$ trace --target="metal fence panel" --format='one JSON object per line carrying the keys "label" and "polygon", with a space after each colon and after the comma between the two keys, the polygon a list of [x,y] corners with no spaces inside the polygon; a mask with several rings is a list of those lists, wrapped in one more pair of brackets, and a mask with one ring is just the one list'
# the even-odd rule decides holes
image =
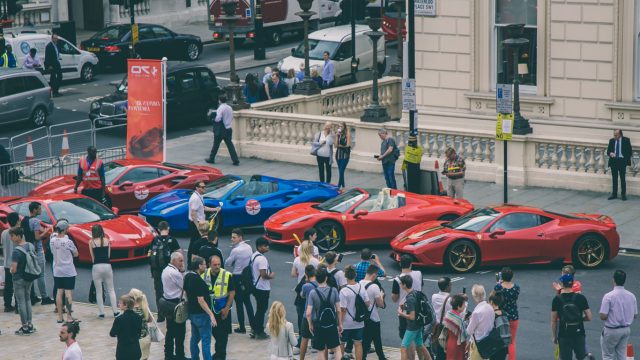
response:
{"label": "metal fence panel", "polygon": [[88,119],[76,121],[50,126],[49,130],[52,156],[60,155],[61,156],[65,155],[62,148],[63,146],[65,133],[67,136],[68,148],[66,154],[84,152],[88,146],[93,145],[92,122]]}
{"label": "metal fence panel", "polygon": [[0,137],[0,145],[2,145],[6,150],[10,152],[11,150],[11,142],[9,137]]}
{"label": "metal fence panel", "polygon": [[12,151],[12,160],[15,162],[19,162],[29,160],[27,157],[28,153],[32,152],[31,157],[32,159],[45,158],[51,157],[51,148],[50,146],[48,129],[45,127],[40,127],[12,137],[10,139]]}
{"label": "metal fence panel", "polygon": [[107,148],[122,147],[126,146],[126,131],[127,127],[126,123],[124,124],[111,126],[107,127],[97,128],[94,129],[94,138],[96,149]]}

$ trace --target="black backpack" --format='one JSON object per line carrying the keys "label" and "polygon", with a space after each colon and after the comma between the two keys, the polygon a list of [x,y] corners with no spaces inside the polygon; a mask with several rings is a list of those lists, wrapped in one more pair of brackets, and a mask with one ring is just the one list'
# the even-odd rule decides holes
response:
{"label": "black backpack", "polygon": [[326,329],[331,328],[337,326],[337,318],[335,310],[335,304],[330,303],[331,296],[334,290],[333,288],[329,287],[329,295],[325,299],[318,287],[314,290],[317,294],[320,300],[320,307],[315,325],[321,328]]}
{"label": "black backpack", "polygon": [[561,301],[561,305],[560,318],[565,327],[574,327],[578,328],[583,322],[583,318],[581,310],[576,303],[577,294],[573,292],[570,300],[566,300],[561,294],[557,295]]}
{"label": "black backpack", "polygon": [[370,317],[370,313],[367,306],[365,301],[363,299],[360,294],[361,286],[359,288],[358,292],[354,291],[352,288],[347,286],[348,289],[352,291],[355,295],[355,314],[352,315],[347,309],[348,314],[354,321],[359,322],[367,321]]}
{"label": "black backpack", "polygon": [[20,224],[23,230],[24,235],[26,242],[34,244],[36,242],[35,235],[34,231],[33,230],[32,231],[29,223],[30,217],[25,215],[22,219]]}
{"label": "black backpack", "polygon": [[254,280],[252,269],[253,261],[259,256],[264,256],[261,254],[257,254],[252,257],[249,263],[242,271],[241,276],[240,274],[241,280],[241,285],[244,291],[248,294],[250,294],[254,292],[257,284],[260,278],[260,275],[258,275],[258,278]]}
{"label": "black backpack", "polygon": [[151,250],[151,254],[149,258],[151,269],[156,270],[162,270],[169,264],[171,255],[171,251],[168,245],[168,241],[170,240],[170,237],[165,237],[161,235],[157,235],[153,240]]}
{"label": "black backpack", "polygon": [[422,327],[432,324],[435,318],[432,306],[430,304],[425,294],[421,291],[413,291],[414,295],[416,299],[415,319],[418,325]]}
{"label": "black backpack", "polygon": [[[369,290],[367,289],[372,285],[377,285],[380,291],[384,294],[384,292],[382,287],[381,287],[379,282],[377,278],[376,281],[373,281],[366,284],[368,285],[365,285],[365,290]],[[371,309],[369,312],[369,316],[373,311],[373,309],[377,306],[375,303],[375,299],[370,299],[371,305]],[[383,305],[382,309],[385,309],[386,307],[386,303],[384,303],[384,295],[383,296]]]}
{"label": "black backpack", "polygon": [[339,289],[339,287],[336,277],[335,279],[335,274],[340,270],[336,268],[327,274],[327,285],[336,289]]}

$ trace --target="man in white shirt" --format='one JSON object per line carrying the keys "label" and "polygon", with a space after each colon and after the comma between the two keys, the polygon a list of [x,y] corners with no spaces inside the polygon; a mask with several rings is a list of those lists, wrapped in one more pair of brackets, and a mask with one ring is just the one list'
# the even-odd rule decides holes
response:
{"label": "man in white shirt", "polygon": [[61,360],[82,360],[83,358],[81,349],[79,345],[76,340],[78,334],[80,329],[79,327],[79,323],[75,322],[67,322],[61,326],[59,336],[60,341],[65,343],[66,347]]}
{"label": "man in white shirt", "polygon": [[31,48],[29,52],[25,57],[23,64],[23,68],[25,69],[32,70],[37,70],[42,68],[42,64],[39,57],[36,55],[37,51],[35,48]]}
{"label": "man in white shirt", "polygon": [[[340,262],[340,256],[332,251],[330,251],[325,254],[324,261],[327,267],[328,279],[328,285],[334,287],[339,290],[347,284],[347,280],[342,270],[336,268],[337,263]],[[334,279],[330,281],[329,279]]]}
{"label": "man in white shirt", "polygon": [[251,338],[259,340],[270,338],[264,331],[264,322],[269,303],[269,299],[271,287],[270,280],[275,279],[275,273],[271,271],[268,260],[264,254],[269,251],[269,241],[262,237],[256,240],[256,251],[251,257],[253,279],[256,284],[253,294],[256,301],[256,311],[254,317],[254,324],[252,324],[252,329]]}
{"label": "man in white shirt", "polygon": [[614,289],[604,295],[599,313],[599,317],[604,323],[604,328],[601,334],[601,340],[602,356],[603,360],[622,360],[627,358],[626,356],[627,345],[630,334],[630,328],[633,322],[637,317],[638,313],[637,302],[635,295],[623,287],[626,281],[626,273],[622,270],[616,270],[613,275]]}
{"label": "man in white shirt", "polygon": [[209,156],[205,161],[211,164],[215,164],[215,157],[223,140],[226,145],[234,166],[239,166],[239,161],[232,139],[232,133],[233,111],[232,107],[227,104],[227,98],[224,94],[219,96],[220,104],[216,111],[216,115],[213,126],[214,139],[214,143]]}
{"label": "man in white shirt", "polygon": [[378,359],[386,359],[382,346],[381,337],[380,316],[378,312],[378,308],[385,308],[384,297],[384,292],[379,286],[376,281],[379,268],[375,265],[370,265],[367,270],[365,278],[358,283],[364,288],[371,303],[369,306],[370,318],[365,321],[363,344],[363,360],[365,360],[369,351],[372,340],[373,342]]}
{"label": "man in white shirt", "polygon": [[362,360],[363,352],[362,343],[364,332],[364,321],[359,322],[355,320],[356,314],[356,296],[360,295],[369,309],[371,306],[367,292],[360,284],[355,281],[356,273],[354,266],[348,266],[344,272],[347,279],[347,285],[340,290],[340,303],[343,329],[341,341],[342,345],[353,340],[355,351],[355,360]]}
{"label": "man in white shirt", "polygon": [[[448,277],[441,277],[438,281],[438,287],[440,291],[432,295],[432,304],[434,311],[436,315],[436,320],[438,323],[442,323],[443,317],[447,312],[451,310],[450,294],[451,292],[451,279]],[[446,358],[445,349],[444,349],[438,345],[435,351],[435,355],[436,360],[445,360]],[[444,313],[443,310],[443,305],[444,307]]]}
{"label": "man in white shirt", "polygon": [[237,315],[237,320],[239,324],[238,328],[234,329],[235,333],[246,334],[244,311],[245,307],[249,320],[249,324],[252,325],[254,321],[254,310],[250,298],[250,294],[245,292],[242,284],[241,275],[243,270],[249,265],[253,252],[251,248],[243,239],[243,233],[241,229],[237,228],[232,230],[231,235],[232,249],[225,263],[226,269],[232,273],[232,280],[235,286],[235,300]]}
{"label": "man in white shirt", "polygon": [[190,243],[188,248],[189,256],[189,260],[193,252],[193,246],[195,242],[201,238],[198,228],[199,223],[206,222],[206,217],[205,212],[215,212],[220,210],[220,207],[212,208],[205,206],[203,195],[206,193],[206,185],[204,181],[198,181],[195,185],[195,190],[190,197],[189,202],[189,211],[188,215],[189,225],[189,231],[191,235]]}
{"label": "man in white shirt", "polygon": [[[165,302],[169,305],[175,304],[176,305],[180,302],[183,292],[183,287],[184,255],[179,251],[171,253],[170,263],[162,272],[161,276],[163,288],[163,294],[160,302]],[[167,322],[167,328],[164,349],[166,359],[184,359],[184,343],[186,331],[186,327],[185,323],[176,323],[172,313],[168,312],[164,314]]]}
{"label": "man in white shirt", "polygon": [[485,301],[486,295],[485,289],[482,285],[476,284],[472,288],[471,293],[477,305],[475,307],[471,315],[469,323],[466,330],[473,341],[470,346],[470,359],[480,359],[482,358],[478,352],[475,342],[483,339],[489,335],[494,326],[495,314],[493,307]]}

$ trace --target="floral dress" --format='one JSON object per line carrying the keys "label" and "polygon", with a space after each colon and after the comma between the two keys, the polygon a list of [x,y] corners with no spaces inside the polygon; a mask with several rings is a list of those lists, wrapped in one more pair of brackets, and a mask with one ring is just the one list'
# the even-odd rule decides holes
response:
{"label": "floral dress", "polygon": [[519,315],[518,311],[517,302],[520,292],[520,287],[516,284],[511,288],[504,288],[500,283],[495,286],[495,291],[500,291],[503,295],[504,300],[501,308],[505,315],[509,321],[515,321],[519,319]]}

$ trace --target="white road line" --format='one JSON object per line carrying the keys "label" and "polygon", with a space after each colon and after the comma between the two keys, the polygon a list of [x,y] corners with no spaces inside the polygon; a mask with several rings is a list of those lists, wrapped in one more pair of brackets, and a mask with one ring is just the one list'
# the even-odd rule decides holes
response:
{"label": "white road line", "polygon": [[454,282],[464,280],[464,278],[462,277],[455,277],[451,279],[451,282]]}
{"label": "white road line", "polygon": [[71,91],[76,90],[76,88],[70,87],[66,88],[63,88],[58,91],[61,93],[65,93]]}
{"label": "white road line", "polygon": [[435,282],[437,283],[439,280],[437,279],[433,279],[423,278],[424,281]]}
{"label": "white road line", "polygon": [[353,254],[357,254],[357,252],[352,251],[348,251],[346,252],[345,252],[340,253],[344,256],[353,255]]}
{"label": "white road line", "polygon": [[491,272],[490,270],[486,271],[478,271],[475,273],[480,274],[485,274]]}
{"label": "white road line", "polygon": [[78,110],[76,109],[71,109],[72,112],[76,112]]}

